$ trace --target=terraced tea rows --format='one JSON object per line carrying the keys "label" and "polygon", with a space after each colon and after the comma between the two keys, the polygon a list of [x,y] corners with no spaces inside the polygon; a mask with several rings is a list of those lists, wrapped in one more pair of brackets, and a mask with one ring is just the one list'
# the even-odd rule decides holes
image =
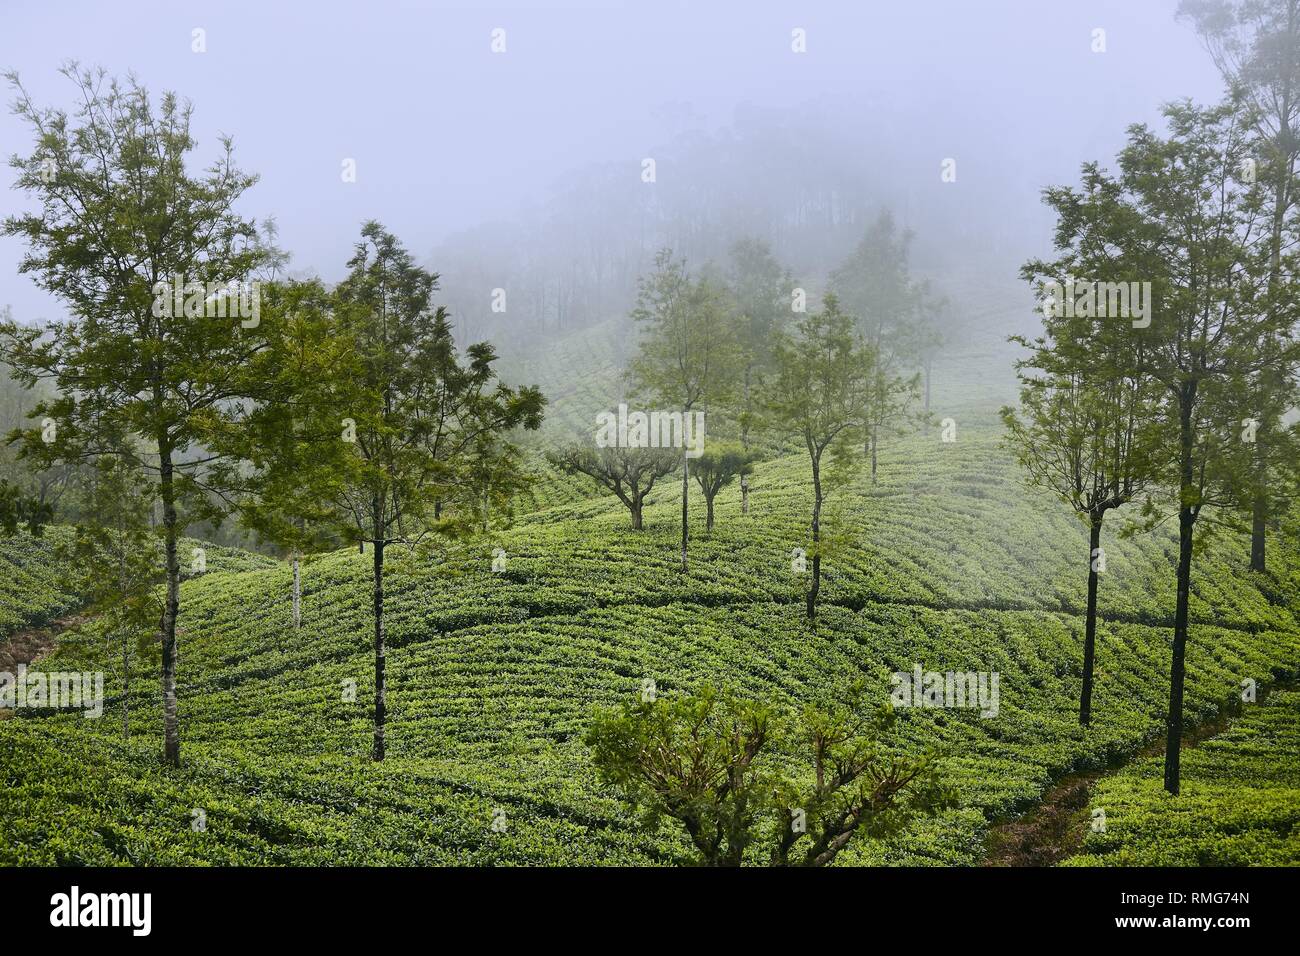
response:
{"label": "terraced tea rows", "polygon": [[[803,540],[803,462],[793,457],[760,467],[749,517],[728,498],[711,538],[698,529],[690,573],[676,571],[671,495],[648,508],[646,532],[632,533],[616,501],[584,499],[528,516],[516,528],[429,558],[395,552],[388,584],[390,759],[378,768],[367,761],[371,681],[369,559],[349,550],[311,560],[304,566],[304,628],[289,629],[289,571],[282,565],[192,580],[184,584],[180,673],[186,767],[177,773],[159,767],[154,677],[140,670],[132,680],[133,737],[116,740],[113,722],[64,717],[5,721],[0,737],[6,792],[0,803],[0,862],[495,863],[682,862],[689,854],[673,833],[643,834],[610,794],[598,790],[581,737],[594,707],[626,699],[652,678],[662,694],[712,681],[791,702],[825,698],[860,677],[883,699],[893,670],[993,670],[1001,674],[999,715],[985,720],[972,711],[904,710],[899,746],[940,746],[964,805],[888,844],[858,846],[843,862],[972,863],[980,859],[989,822],[1030,806],[1052,779],[1073,770],[1104,765],[1158,737],[1167,696],[1168,545],[1156,538],[1114,541],[1104,586],[1095,725],[1085,732],[1075,723],[1081,628],[1083,532],[1055,507],[1024,492],[989,432],[972,429],[954,446],[920,435],[897,442],[874,489],[865,478],[839,494],[842,526],[854,532],[830,565],[826,607],[813,627],[804,620],[787,550]],[[1225,541],[1207,555],[1197,580],[1187,706],[1190,719],[1210,718],[1248,676],[1264,682],[1295,671],[1300,649],[1294,572],[1256,579],[1241,574],[1242,546]],[[103,667],[112,711],[121,681],[92,624],[66,637],[49,667]],[[508,552],[504,574],[489,571],[493,546]],[[207,833],[188,829],[194,807],[207,812]],[[505,834],[488,826],[498,808],[508,814]]]}
{"label": "terraced tea rows", "polygon": [[1162,788],[1162,768],[1158,760],[1141,760],[1102,782],[1092,796],[1091,809],[1104,811],[1105,827],[1087,835],[1082,853],[1066,861],[1071,865],[1148,866],[1300,866],[1300,770],[1295,759],[1300,750],[1300,693],[1289,689],[1272,694],[1257,705],[1246,705],[1244,715],[1226,732],[1183,751],[1183,781],[1179,797],[1171,798]]}

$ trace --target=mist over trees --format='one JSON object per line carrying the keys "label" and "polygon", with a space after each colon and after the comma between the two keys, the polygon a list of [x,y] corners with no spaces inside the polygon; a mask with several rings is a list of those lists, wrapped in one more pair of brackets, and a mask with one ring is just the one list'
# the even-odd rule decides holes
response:
{"label": "mist over trees", "polygon": [[[606,163],[578,170],[554,184],[548,197],[521,213],[518,220],[487,224],[454,236],[430,253],[446,277],[445,299],[464,339],[487,336],[504,343],[531,342],[626,315],[636,299],[639,278],[653,270],[655,258],[664,247],[696,267],[712,262],[729,271],[733,280],[765,268],[764,256],[810,281],[810,297],[825,291],[832,265],[845,259],[875,223],[897,223],[896,201],[883,183],[901,168],[916,170],[920,161],[874,142],[870,145],[817,110],[782,111],[747,108],[738,110],[733,124],[713,132],[689,130],[645,157],[655,162],[650,174],[638,163]],[[955,268],[963,274],[978,275],[985,252],[957,264],[938,241],[936,216],[917,201],[904,217],[918,237],[912,248],[913,267],[931,275]],[[766,316],[750,307],[765,291],[749,285],[744,310],[761,328]],[[927,314],[929,322],[946,322],[959,316]],[[490,292],[505,289],[505,307]],[[901,236],[906,226],[891,225]]]}
{"label": "mist over trees", "polygon": [[[1164,740],[1163,765],[1148,776],[1160,810],[1187,811],[1182,750],[1190,728],[1229,714],[1241,686],[1295,677],[1300,512],[1300,0],[1183,0],[1178,15],[1223,89],[1108,111],[1106,138],[1070,128],[1065,173],[977,114],[944,123],[888,105],[860,117],[833,99],[762,106],[733,101],[729,120],[702,121],[685,105],[670,127],[532,183],[510,215],[452,216],[433,230],[459,150],[427,156],[437,192],[380,171],[361,188],[316,197],[362,208],[330,263],[295,264],[254,174],[237,162],[229,135],[201,149],[191,102],[71,61],[60,70],[71,107],[48,107],[8,72],[25,145],[9,162],[25,204],[0,221],[0,236],[21,248],[16,272],[58,305],[54,316],[0,314],[0,540],[19,570],[54,556],[70,592],[4,611],[64,643],[53,650],[118,683],[122,733],[85,765],[164,781],[140,802],[165,822],[198,780],[254,850],[325,862],[549,862],[573,858],[815,867],[896,852],[908,863],[991,860],[992,833],[1040,797],[1049,830],[1071,796],[1051,788]],[[82,797],[77,864],[120,852],[96,802]],[[1008,91],[969,92],[961,73],[929,88],[919,72],[896,86],[1012,110]],[[208,543],[244,543],[248,567],[202,580]],[[489,180],[510,139],[458,144]],[[330,188],[383,160],[329,153]],[[512,63],[448,105],[481,107]],[[179,846],[163,822],[165,853],[204,855],[225,833]],[[86,742],[55,716],[45,748]],[[62,636],[70,607],[91,635]],[[43,769],[22,766],[22,786],[36,793]],[[242,761],[233,792],[218,758]],[[667,819],[667,836],[638,832]]]}

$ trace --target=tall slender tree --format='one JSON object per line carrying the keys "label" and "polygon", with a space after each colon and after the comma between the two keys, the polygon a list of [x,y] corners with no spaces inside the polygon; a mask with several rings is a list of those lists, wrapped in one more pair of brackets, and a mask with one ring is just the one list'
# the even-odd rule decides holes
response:
{"label": "tall slender tree", "polygon": [[[1091,722],[1099,576],[1105,565],[1101,536],[1105,515],[1140,496],[1158,476],[1160,436],[1158,425],[1163,391],[1147,369],[1146,344],[1126,317],[1066,314],[1044,305],[1044,334],[1033,340],[1018,335],[1011,338],[1031,353],[1016,364],[1021,384],[1019,411],[1008,407],[1001,410],[1011,444],[1031,483],[1054,493],[1079,516],[1089,530],[1086,614],[1079,719],[1084,726]],[[1064,288],[1068,277],[1087,276],[1089,281],[1136,282],[1141,270],[1117,257],[1112,237],[1127,228],[1128,221],[1117,201],[1120,187],[1094,164],[1084,166],[1082,189],[1056,188],[1045,190],[1045,200],[1057,213],[1062,225],[1056,237],[1061,255],[1052,262],[1030,261],[1021,273],[1031,283],[1055,282]]]}
{"label": "tall slender tree", "polygon": [[910,275],[911,232],[898,228],[892,214],[886,209],[879,214],[848,258],[830,274],[830,286],[847,312],[857,317],[860,329],[874,356],[870,395],[871,403],[864,437],[864,453],[870,457],[872,483],[877,480],[879,445],[882,435],[894,425],[919,396],[920,375],[907,377],[900,373],[920,360],[924,339],[915,327],[928,291]]}
{"label": "tall slender tree", "polygon": [[[671,250],[662,250],[656,257],[656,270],[641,281],[637,304],[631,316],[643,327],[640,348],[629,369],[637,393],[658,400],[681,412],[683,421],[697,410],[725,404],[734,393],[742,359],[733,319],[726,308],[727,300],[717,282],[707,276],[692,281],[682,260],[674,260]],[[683,441],[682,458],[681,571],[688,569],[690,448]]]}
{"label": "tall slender tree", "polygon": [[341,441],[335,382],[338,375],[356,371],[348,341],[337,333],[333,296],[319,280],[273,282],[263,289],[264,346],[242,370],[250,385],[243,391],[258,391],[263,399],[250,405],[238,421],[227,422],[210,444],[251,467],[240,469],[239,517],[243,525],[288,554],[291,574],[290,621],[296,631],[302,624],[302,558],[306,553],[339,546],[338,510],[339,476],[346,471],[347,447]]}
{"label": "tall slender tree", "polygon": [[[779,333],[774,344],[774,372],[765,401],[774,421],[789,434],[798,438],[809,455],[813,490],[811,529],[812,578],[806,598],[807,616],[814,619],[821,583],[822,559],[822,508],[828,494],[848,477],[851,450],[868,426],[875,355],[871,346],[856,333],[854,319],[840,310],[835,294],[827,294],[821,312],[808,314],[796,323],[797,334]],[[824,467],[824,455],[830,450],[832,468]]]}
{"label": "tall slender tree", "polygon": [[[1240,97],[1253,121],[1256,142],[1243,159],[1242,177],[1257,179],[1266,195],[1269,308],[1283,308],[1279,286],[1285,281],[1284,263],[1300,241],[1300,219],[1293,214],[1300,203],[1300,178],[1296,177],[1300,156],[1300,0],[1183,0],[1177,14],[1193,24],[1233,95]],[[1278,488],[1277,472],[1299,452],[1281,419],[1294,404],[1294,368],[1269,364],[1247,383],[1254,427],[1254,468],[1249,505],[1251,520],[1250,568],[1265,571],[1267,530]]]}
{"label": "tall slender tree", "polygon": [[[795,283],[789,272],[780,265],[765,241],[750,238],[738,240],[731,246],[727,282],[740,317],[740,340],[743,362],[740,388],[739,418],[741,451],[747,456],[752,452],[751,443],[759,409],[755,399],[771,366],[771,346],[773,333],[792,315],[792,299]],[[749,468],[740,473],[741,514],[748,514],[751,484]]]}
{"label": "tall slender tree", "polygon": [[471,451],[482,452],[482,439],[518,428],[539,428],[545,400],[535,387],[510,388],[498,380],[494,368],[496,353],[488,343],[471,344],[461,362],[447,311],[432,304],[439,276],[418,266],[396,238],[375,221],[365,224],[346,278],[335,292],[336,333],[351,360],[338,362],[330,379],[341,439],[351,452],[346,467],[333,478],[340,490],[337,504],[357,541],[371,543],[375,704],[372,758],[384,760],[387,705],[384,569],[387,546],[396,543],[415,545],[430,532],[448,537],[466,534],[476,525],[474,508],[464,506],[474,493],[468,469]]}
{"label": "tall slender tree", "polygon": [[[1295,297],[1294,279],[1269,289],[1267,218],[1260,188],[1240,176],[1251,149],[1252,120],[1232,102],[1209,109],[1182,102],[1164,108],[1169,134],[1163,137],[1145,126],[1134,126],[1119,159],[1119,192],[1115,202],[1123,204],[1127,227],[1112,237],[1125,260],[1150,274],[1155,304],[1150,327],[1141,330],[1151,374],[1166,392],[1161,423],[1167,443],[1168,483],[1176,492],[1168,506],[1153,498],[1145,509],[1155,520],[1172,510],[1178,521],[1177,582],[1165,764],[1165,788],[1174,795],[1179,792],[1185,661],[1195,538],[1205,515],[1240,507],[1249,488],[1254,458],[1242,426],[1251,398],[1248,382],[1264,380],[1297,357],[1291,332]],[[1286,296],[1289,308],[1270,308],[1273,296]]]}
{"label": "tall slender tree", "polygon": [[[236,202],[257,179],[236,167],[230,139],[222,139],[216,160],[202,172],[192,171],[191,107],[168,92],[156,104],[135,80],[122,83],[71,64],[62,71],[74,84],[79,102],[73,113],[36,106],[14,73],[7,76],[16,93],[15,114],[29,126],[36,142],[31,154],[11,158],[18,185],[38,200],[37,211],[8,217],[0,231],[27,243],[20,269],[67,306],[69,317],[40,329],[6,323],[0,331],[0,350],[24,385],[47,379],[58,388],[58,398],[39,403],[32,414],[39,424],[24,433],[25,450],[39,462],[93,460],[104,454],[125,454],[149,477],[149,494],[161,511],[165,556],[166,597],[162,619],[162,688],[165,761],[180,765],[176,625],[180,607],[179,539],[187,522],[220,513],[224,491],[214,458],[203,450],[204,440],[240,398],[237,373],[260,347],[261,337],[253,316],[231,317],[218,297],[187,294],[183,310],[174,307],[168,286],[237,287],[245,301],[247,282],[268,254],[254,223],[235,212]],[[120,434],[134,439],[128,446],[106,440]]]}

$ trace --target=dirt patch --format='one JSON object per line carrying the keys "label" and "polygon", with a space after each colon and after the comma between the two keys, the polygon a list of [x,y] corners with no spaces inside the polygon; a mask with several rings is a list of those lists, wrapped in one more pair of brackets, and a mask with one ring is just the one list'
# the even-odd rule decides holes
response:
{"label": "dirt patch", "polygon": [[0,640],[0,671],[14,671],[19,664],[29,665],[38,661],[53,650],[61,633],[81,625],[89,619],[86,615],[74,614],[58,619],[43,627],[22,629]]}

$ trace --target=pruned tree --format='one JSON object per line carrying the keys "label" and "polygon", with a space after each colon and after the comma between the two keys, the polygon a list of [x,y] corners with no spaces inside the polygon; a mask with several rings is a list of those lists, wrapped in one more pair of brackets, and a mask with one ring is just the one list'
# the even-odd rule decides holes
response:
{"label": "pruned tree", "polygon": [[800,715],[705,688],[696,694],[641,701],[598,713],[585,737],[603,784],[612,787],[654,827],[664,818],[678,822],[705,866],[739,866],[747,862],[777,866],[828,866],[854,838],[880,839],[898,832],[913,819],[955,805],[955,793],[941,782],[934,754],[910,757],[898,754],[884,743],[895,719],[891,708],[869,709],[859,687],[852,690],[847,703],[831,707],[807,706]]}
{"label": "pruned tree", "polygon": [[674,449],[613,447],[595,448],[583,443],[574,443],[559,453],[550,456],[551,463],[569,474],[582,474],[592,479],[600,487],[615,495],[629,510],[632,530],[641,530],[643,526],[643,506],[656,481],[676,471],[681,460]]}
{"label": "pruned tree", "polygon": [[692,473],[706,501],[706,530],[711,531],[715,522],[714,503],[719,492],[739,478],[742,482],[752,473],[755,456],[741,445],[732,443],[712,443],[695,462]]}

